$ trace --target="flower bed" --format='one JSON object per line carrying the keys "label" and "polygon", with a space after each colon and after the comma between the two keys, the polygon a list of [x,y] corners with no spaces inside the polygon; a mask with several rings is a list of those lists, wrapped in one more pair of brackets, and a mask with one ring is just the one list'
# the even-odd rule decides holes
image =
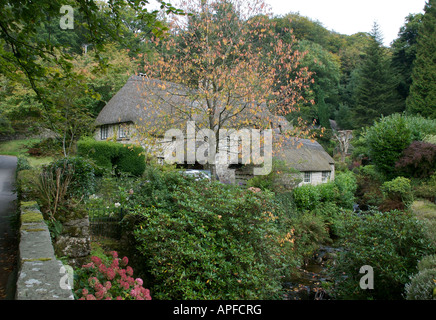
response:
{"label": "flower bed", "polygon": [[112,260],[104,261],[105,259],[92,255],[90,263],[84,265],[78,272],[79,281],[75,289],[75,293],[76,299],[83,300],[151,300],[150,290],[143,287],[143,282],[141,278],[133,279],[133,269],[129,266],[127,257],[120,259],[117,252],[113,250],[112,255]]}

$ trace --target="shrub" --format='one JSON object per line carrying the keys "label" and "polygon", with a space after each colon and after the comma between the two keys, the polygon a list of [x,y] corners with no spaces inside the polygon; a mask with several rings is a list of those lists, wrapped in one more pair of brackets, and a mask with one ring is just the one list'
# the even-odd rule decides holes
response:
{"label": "shrub", "polygon": [[422,184],[414,187],[414,189],[415,197],[420,198],[426,199],[432,202],[435,202],[436,198],[436,173],[432,175],[428,181],[422,182]]}
{"label": "shrub", "polygon": [[381,190],[381,186],[384,180],[380,173],[376,171],[375,165],[367,165],[359,168],[359,172],[356,177],[357,184],[356,197],[359,204],[360,209],[364,211],[371,206],[374,207],[378,207],[382,204],[383,200],[383,194]]}
{"label": "shrub", "polygon": [[96,165],[100,167],[98,173],[101,174],[106,170],[111,170],[114,168],[119,172],[128,173],[137,176],[141,176],[145,169],[145,158],[144,151],[141,147],[132,145],[122,144],[110,141],[96,141],[90,138],[79,140],[77,146],[77,151],[80,156],[85,157],[89,157],[95,161]]}
{"label": "shrub", "polygon": [[408,115],[403,117],[407,126],[411,133],[412,139],[418,141],[422,141],[428,136],[432,135],[436,135],[436,120],[427,118],[420,116],[414,116]]}
{"label": "shrub", "polygon": [[18,172],[22,170],[26,170],[31,169],[31,167],[27,158],[20,156],[18,156],[17,159],[17,163],[16,172]]}
{"label": "shrub", "polygon": [[432,254],[434,255],[429,255],[424,257],[419,261],[417,266],[418,270],[419,271],[423,271],[426,269],[436,269],[436,254]]}
{"label": "shrub", "polygon": [[76,272],[76,278],[74,292],[76,299],[83,300],[151,300],[150,290],[143,288],[143,280],[139,278],[133,279],[133,269],[129,266],[127,256],[119,260],[118,253],[114,251],[112,254],[112,261],[108,263],[96,256],[91,257],[91,262],[85,265]]}
{"label": "shrub", "polygon": [[337,186],[333,181],[326,183],[324,183],[320,184],[315,187],[319,190],[320,197],[320,201],[323,202],[335,202],[337,198],[338,200],[339,195],[339,191]]}
{"label": "shrub", "polygon": [[315,215],[309,212],[305,212],[294,215],[291,219],[291,223],[294,231],[293,233],[294,239],[294,254],[300,259],[305,260],[311,258],[317,249],[323,244],[330,241],[328,230],[324,221],[324,217]]}
{"label": "shrub", "polygon": [[[353,220],[349,236],[345,239],[344,250],[340,255],[334,272],[338,281],[334,291],[337,298],[344,299],[401,299],[405,284],[409,281],[409,277],[416,269],[417,261],[426,255],[433,253],[435,249],[430,240],[424,235],[424,224],[411,214],[398,211],[385,212],[387,213],[376,212],[371,215],[365,215],[356,226]],[[363,265],[371,265],[374,269],[374,290],[364,290],[360,288],[359,283],[362,275],[357,272]]]}
{"label": "shrub", "polygon": [[434,135],[428,135],[424,137],[423,141],[429,143],[436,145],[436,134],[432,134]]}
{"label": "shrub", "polygon": [[413,193],[410,181],[409,179],[402,177],[398,177],[390,181],[384,182],[381,188],[385,198],[403,203],[407,207],[411,205],[413,201]]}
{"label": "shrub", "polygon": [[388,176],[388,178],[392,178],[395,172],[395,165],[404,149],[412,142],[412,136],[411,131],[407,125],[404,116],[399,114],[395,114],[388,117],[384,117],[374,123],[374,125],[367,130],[365,135],[365,139],[368,145],[369,155],[372,161],[376,166],[379,171]]}
{"label": "shrub", "polygon": [[174,171],[164,172],[148,169],[145,173],[146,180],[135,194],[136,210],[124,218],[123,224],[126,235],[133,233],[136,247],[143,263],[145,262],[144,272],[148,274],[155,297],[161,299],[269,299],[281,291],[281,276],[287,273],[292,262],[292,231],[280,227],[279,212],[272,193],[255,189],[242,189],[236,186],[207,181],[196,181],[191,177],[186,177]]}
{"label": "shrub", "polygon": [[319,189],[314,186],[309,184],[305,184],[293,190],[293,195],[296,206],[301,209],[306,210],[310,210],[315,208],[319,203],[321,196]]}
{"label": "shrub", "polygon": [[436,170],[436,145],[429,143],[418,141],[414,141],[404,150],[402,155],[400,159],[396,162],[395,167],[402,173],[407,175],[411,177],[420,178],[424,178],[429,176],[433,174]]}
{"label": "shrub", "polygon": [[96,182],[94,170],[94,167],[90,161],[81,157],[66,157],[54,161],[43,168],[44,173],[50,171],[56,177],[56,169],[62,169],[63,175],[60,179],[64,179],[70,175],[71,177],[68,187],[68,193],[71,197],[75,197],[79,198],[83,197],[87,197],[95,192]]}
{"label": "shrub", "polygon": [[344,172],[339,172],[335,177],[334,182],[338,190],[338,196],[336,200],[336,203],[343,208],[352,209],[355,199],[355,193],[357,189],[357,183],[356,178],[354,173],[350,171],[346,171]]}
{"label": "shrub", "polygon": [[432,300],[436,299],[436,268],[431,269],[426,269],[419,272],[411,278],[411,282],[406,284],[405,289],[405,295],[407,300]]}

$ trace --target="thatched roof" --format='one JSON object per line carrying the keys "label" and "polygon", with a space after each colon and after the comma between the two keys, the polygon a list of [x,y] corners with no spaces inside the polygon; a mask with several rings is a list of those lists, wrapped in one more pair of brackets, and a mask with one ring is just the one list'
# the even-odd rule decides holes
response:
{"label": "thatched roof", "polygon": [[[134,75],[129,78],[127,82],[121,89],[105,106],[96,119],[96,125],[100,125],[132,122],[139,126],[145,127],[149,130],[158,130],[165,131],[171,128],[185,128],[186,121],[196,121],[196,124],[204,124],[209,121],[206,109],[206,102],[195,100],[201,95],[194,89],[190,89],[182,85],[155,79],[150,79],[142,75]],[[242,124],[242,118],[249,127],[249,123],[264,123],[265,127],[270,123],[276,128],[289,129],[290,125],[284,117],[272,115],[265,106],[246,107],[243,111],[232,117],[232,112],[237,113],[238,105],[233,102],[234,108],[231,112],[225,112],[221,114],[221,119],[226,119],[224,127],[238,129]],[[216,121],[219,112],[217,112]]]}
{"label": "thatched roof", "polygon": [[[185,129],[188,120],[194,120],[197,124],[207,122],[204,106],[204,101],[194,101],[193,99],[196,95],[196,91],[180,85],[155,79],[149,79],[145,76],[135,76],[129,78],[127,82],[118,93],[113,96],[100,113],[95,121],[97,125],[124,123],[135,123],[138,127],[142,127],[150,133],[159,131],[156,136],[160,135],[168,129]],[[330,171],[334,161],[324,150],[319,143],[303,139],[284,138],[274,153],[274,157],[283,159],[291,166],[300,171]],[[284,130],[291,129],[290,125],[284,117],[272,115],[265,106],[255,106],[256,108],[263,107],[260,112],[252,112],[248,109],[238,115],[249,123],[258,123],[263,121],[272,124],[274,131],[274,137],[284,137],[280,133],[279,126]],[[240,129],[241,125],[236,117],[229,117],[226,128]],[[185,109],[190,109],[189,115]]]}
{"label": "thatched roof", "polygon": [[[101,111],[96,120],[96,124],[100,125],[132,122],[139,125],[143,120],[148,126],[155,125],[161,127],[166,122],[164,118],[174,113],[174,108],[191,103],[188,98],[188,89],[182,86],[154,79],[148,79],[143,76],[131,76],[126,83],[111,99]],[[173,129],[175,124],[171,121],[168,121]]]}
{"label": "thatched roof", "polygon": [[334,164],[334,160],[323,148],[318,142],[306,139],[285,138],[280,144],[280,151],[275,152],[274,156],[279,159],[286,161],[287,164],[296,169],[302,172],[307,171],[331,171],[331,165]]}

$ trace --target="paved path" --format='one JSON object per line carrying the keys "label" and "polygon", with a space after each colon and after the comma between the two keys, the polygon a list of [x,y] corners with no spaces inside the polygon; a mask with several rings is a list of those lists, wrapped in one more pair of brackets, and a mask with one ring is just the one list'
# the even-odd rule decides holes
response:
{"label": "paved path", "polygon": [[16,157],[0,155],[0,300],[9,299],[13,299],[13,290],[11,286],[8,287],[8,281],[13,284],[13,275],[18,249],[18,239],[17,234],[14,230],[11,219],[15,217],[16,209],[16,195],[14,192],[14,186],[16,163]]}

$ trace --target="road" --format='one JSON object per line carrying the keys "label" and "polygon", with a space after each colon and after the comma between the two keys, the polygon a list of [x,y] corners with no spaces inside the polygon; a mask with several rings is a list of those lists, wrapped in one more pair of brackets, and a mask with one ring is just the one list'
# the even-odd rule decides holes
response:
{"label": "road", "polygon": [[[0,156],[0,300],[13,299],[14,291],[13,293],[14,281],[13,276],[14,274],[18,249],[18,239],[16,230],[13,225],[13,218],[16,217],[16,195],[14,191],[15,172],[17,159],[11,156]],[[11,285],[7,286],[9,282]]]}

